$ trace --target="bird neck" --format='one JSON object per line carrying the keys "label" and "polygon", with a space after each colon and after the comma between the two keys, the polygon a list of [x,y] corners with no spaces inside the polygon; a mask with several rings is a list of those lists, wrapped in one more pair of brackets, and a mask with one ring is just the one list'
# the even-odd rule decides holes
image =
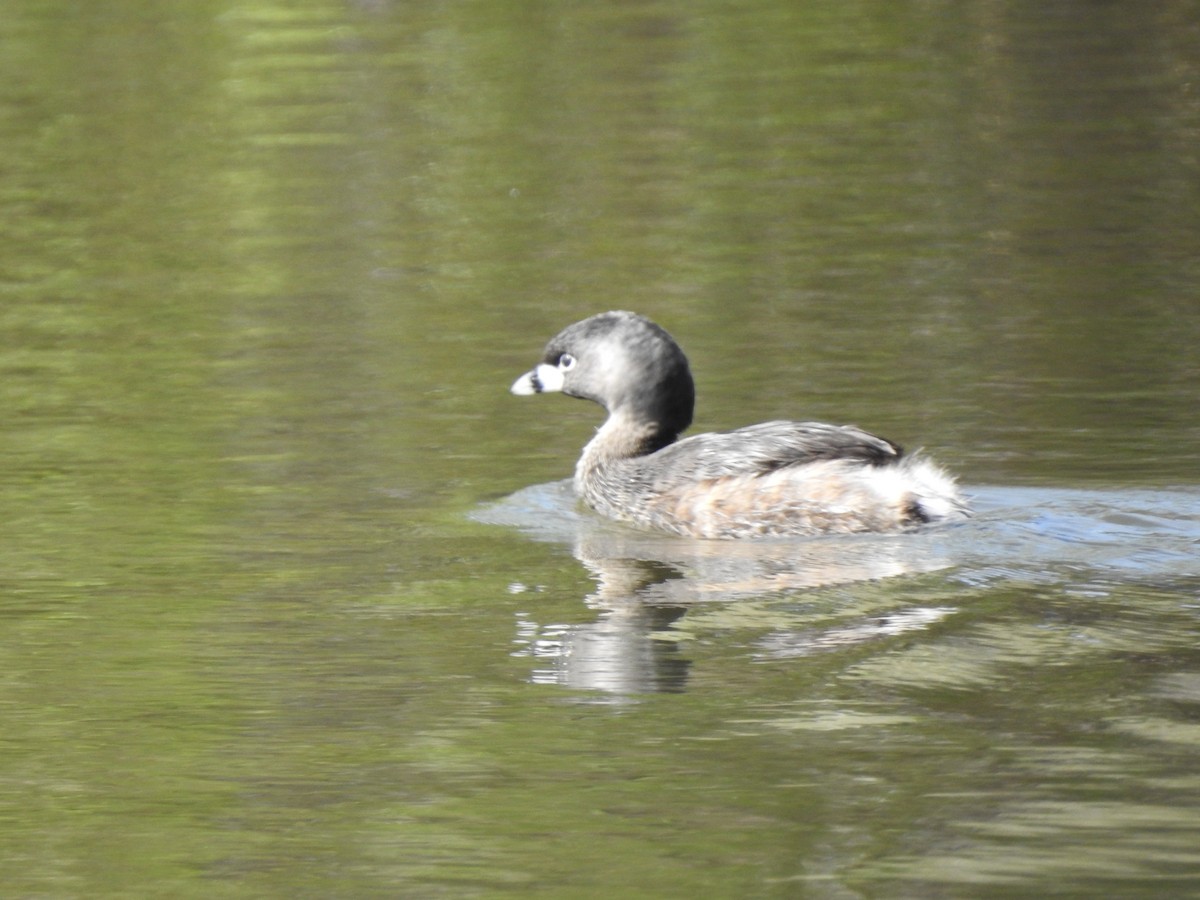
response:
{"label": "bird neck", "polygon": [[580,467],[593,468],[606,462],[643,456],[656,451],[674,442],[678,434],[663,429],[662,423],[618,411],[611,414],[584,449],[580,462]]}

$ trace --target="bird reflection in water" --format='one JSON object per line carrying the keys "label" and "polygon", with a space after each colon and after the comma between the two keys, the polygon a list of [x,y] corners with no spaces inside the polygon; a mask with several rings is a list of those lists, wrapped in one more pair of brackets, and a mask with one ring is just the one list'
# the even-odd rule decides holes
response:
{"label": "bird reflection in water", "polygon": [[[843,536],[730,543],[642,533],[579,510],[568,482],[530,487],[477,513],[475,519],[515,527],[537,540],[567,545],[596,582],[596,589],[583,599],[596,613],[595,621],[579,624],[539,623],[533,607],[518,614],[516,653],[536,660],[532,681],[621,696],[686,690],[692,663],[682,654],[686,636],[676,624],[692,610],[713,608],[711,604],[787,596],[793,593],[938,570],[951,565],[934,531],[884,536]],[[949,606],[908,608],[839,622],[831,627],[807,627],[804,615],[782,613],[774,618],[769,633],[757,641],[759,659],[802,656],[927,626],[955,611]],[[518,583],[510,588],[516,594],[529,589]]]}

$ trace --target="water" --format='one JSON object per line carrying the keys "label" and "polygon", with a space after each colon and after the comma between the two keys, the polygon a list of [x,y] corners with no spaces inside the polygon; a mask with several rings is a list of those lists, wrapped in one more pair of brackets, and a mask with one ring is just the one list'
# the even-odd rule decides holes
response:
{"label": "water", "polygon": [[[847,536],[725,544],[641,534],[578,509],[568,481],[529,488],[476,513],[477,520],[520,528],[536,540],[565,545],[597,582],[586,603],[598,612],[596,623],[540,625],[523,614],[519,641],[531,658],[552,661],[552,667],[536,670],[535,680],[622,694],[686,688],[687,678],[678,653],[714,622],[755,632],[756,660],[800,657],[915,631],[952,626],[951,618],[968,613],[972,596],[1002,588],[1049,585],[1071,605],[1076,597],[1101,603],[1127,590],[1140,591],[1150,584],[1181,592],[1184,623],[1194,619],[1195,554],[1200,534],[1195,512],[1199,495],[1195,490],[1167,492],[978,488],[972,496],[977,515],[967,524],[899,535]],[[895,608],[899,584],[927,573],[940,573],[935,583],[919,579],[929,603]],[[858,606],[865,591],[874,603],[881,584],[886,611],[870,615]],[[956,680],[933,657],[922,667],[922,678]],[[1049,630],[1049,644],[1035,653],[1062,653],[1061,634]],[[537,588],[515,581],[508,590],[517,595]],[[1105,646],[1123,631],[1102,640]],[[807,599],[798,607],[797,591]]]}
{"label": "water", "polygon": [[[1200,317],[1200,39],[1193,4],[784,4],[421,5],[375,2],[39,3],[9,3],[0,32],[0,510],[0,876],[11,896],[810,896],[815,897],[1186,896],[1200,891],[1200,581],[1197,477]],[[727,546],[640,535],[578,511],[561,485],[599,417],[594,406],[560,397],[513,399],[506,390],[563,324],[613,306],[656,317],[684,344],[698,380],[697,431],[782,417],[850,421],[932,455],[960,475],[979,512],[968,524],[907,534]]]}

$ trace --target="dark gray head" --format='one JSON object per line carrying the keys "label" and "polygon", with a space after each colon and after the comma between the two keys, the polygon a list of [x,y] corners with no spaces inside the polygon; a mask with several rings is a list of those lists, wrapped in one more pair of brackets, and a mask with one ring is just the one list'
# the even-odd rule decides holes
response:
{"label": "dark gray head", "polygon": [[628,416],[639,424],[654,425],[661,445],[666,445],[690,425],[694,406],[694,385],[685,355],[667,332],[646,318],[631,312],[618,311],[602,313],[569,326],[548,342],[541,363],[512,384],[512,393],[522,395],[555,391],[600,403],[610,414]]}

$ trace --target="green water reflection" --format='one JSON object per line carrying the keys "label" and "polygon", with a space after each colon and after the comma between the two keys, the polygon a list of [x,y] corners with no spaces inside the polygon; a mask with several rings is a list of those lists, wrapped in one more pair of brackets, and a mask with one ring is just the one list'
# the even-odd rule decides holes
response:
{"label": "green water reflection", "polygon": [[[620,617],[575,548],[467,518],[482,503],[567,475],[597,416],[582,403],[510,404],[505,389],[559,326],[606,307],[634,308],[661,320],[685,345],[697,374],[702,430],[785,416],[854,422],[935,454],[972,484],[1091,488],[1098,522],[1130,487],[1194,486],[1200,400],[1200,64],[1193,4],[884,3],[419,4],[374,0],[86,4],[17,0],[0,20],[0,501],[6,531],[0,549],[0,878],[13,896],[763,896],[1160,895],[1197,889],[1197,573],[1175,557],[1155,563],[1153,529],[1195,518],[1193,499],[1124,521],[1136,561],[1117,572],[1095,554],[1054,564],[1054,521],[1034,573],[993,524],[970,565],[909,567],[902,578],[742,589],[741,599],[647,612],[639,636],[670,658],[660,694],[635,678],[626,693],[547,684],[534,643]],[[702,594],[660,556],[634,562]]]}

